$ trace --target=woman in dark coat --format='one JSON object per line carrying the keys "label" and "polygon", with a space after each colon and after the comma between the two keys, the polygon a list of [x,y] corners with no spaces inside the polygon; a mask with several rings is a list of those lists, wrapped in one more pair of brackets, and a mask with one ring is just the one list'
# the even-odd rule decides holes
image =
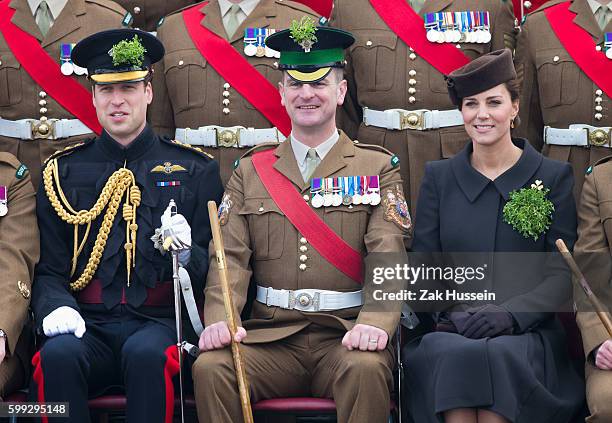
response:
{"label": "woman in dark coat", "polygon": [[[568,274],[548,252],[556,251],[554,241],[562,237],[571,249],[576,238],[576,211],[572,194],[573,180],[570,165],[544,158],[523,139],[512,139],[510,133],[518,112],[518,90],[510,50],[502,50],[480,57],[448,76],[449,95],[462,112],[467,132],[473,140],[453,159],[427,163],[416,215],[413,248],[414,252],[497,252],[528,253],[519,256],[519,267],[496,254],[495,276],[506,276],[503,287],[495,278],[493,290],[498,293],[495,303],[472,306],[468,304],[455,305],[436,315],[441,331],[432,332],[408,344],[402,352],[408,387],[406,407],[416,423],[441,422],[451,423],[500,422],[527,423],[568,422],[582,403],[583,387],[568,358],[563,329],[552,311],[559,310],[571,293],[571,283]],[[525,205],[531,201],[535,207],[525,215]]]}

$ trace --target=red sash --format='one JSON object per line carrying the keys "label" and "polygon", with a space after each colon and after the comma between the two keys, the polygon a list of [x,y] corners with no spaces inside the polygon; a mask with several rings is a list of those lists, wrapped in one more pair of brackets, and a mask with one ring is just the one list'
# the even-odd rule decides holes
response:
{"label": "red sash", "polygon": [[331,14],[333,7],[333,0],[295,0],[296,2],[301,3],[307,6],[317,13],[324,17],[329,18]]}
{"label": "red sash", "polygon": [[564,2],[548,8],[544,11],[551,26],[557,37],[565,49],[583,72],[602,90],[610,97],[612,97],[612,60],[606,58],[604,54],[600,51],[595,51],[596,44],[591,35],[586,31],[572,22],[576,15],[569,10],[570,2]]}
{"label": "red sash", "polygon": [[256,108],[281,132],[287,137],[291,131],[291,123],[286,111],[282,105],[280,95],[277,89],[225,40],[201,25],[201,21],[206,16],[199,11],[203,4],[199,4],[193,7],[183,10],[182,15],[189,34],[193,42],[199,51],[221,76]]}
{"label": "red sash", "polygon": [[276,161],[275,150],[272,149],[257,153],[252,156],[252,162],[257,173],[271,197],[288,219],[296,228],[321,255],[325,259],[332,265],[359,284],[363,283],[363,257],[334,232],[306,203],[300,194],[289,180],[272,166]]}
{"label": "red sash", "polygon": [[387,25],[408,45],[412,48],[432,66],[442,74],[447,75],[453,71],[470,62],[470,59],[452,44],[446,43],[441,44],[429,42],[426,37],[426,33],[424,21],[409,5],[405,0],[369,0],[372,6]]}
{"label": "red sash", "polygon": [[9,0],[0,1],[0,30],[15,57],[34,81],[44,89],[52,98],[94,132],[99,135],[102,130],[92,103],[92,94],[75,80],[62,74],[59,65],[44,50],[35,37],[27,33],[10,21],[15,12],[14,9],[9,8]]}

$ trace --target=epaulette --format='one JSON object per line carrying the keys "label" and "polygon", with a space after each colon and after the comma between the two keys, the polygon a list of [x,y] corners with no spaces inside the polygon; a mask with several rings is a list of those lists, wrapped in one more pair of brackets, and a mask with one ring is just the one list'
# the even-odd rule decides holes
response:
{"label": "epaulette", "polygon": [[609,162],[611,159],[612,161],[612,155],[607,155],[609,156],[604,157],[597,161],[591,166],[588,167],[586,171],[587,176],[588,175],[592,172],[594,168],[600,165]]}
{"label": "epaulette", "polygon": [[361,148],[369,149],[385,153],[386,154],[394,157],[394,153],[387,149],[379,145],[373,144],[368,144],[362,143],[357,140],[352,141],[356,147]]}
{"label": "epaulette", "polygon": [[45,160],[45,164],[49,162],[50,160],[65,156],[70,154],[79,149],[87,147],[94,144],[93,140],[96,138],[91,138],[82,142],[65,147],[65,148],[54,153]]}
{"label": "epaulette", "polygon": [[172,139],[161,137],[162,141],[170,145],[176,146],[184,149],[192,151],[208,159],[213,160],[214,156],[206,152],[201,148]]}
{"label": "epaulette", "polygon": [[303,4],[296,1],[286,0],[275,0],[275,5],[282,6],[290,7],[291,8],[308,14],[312,16],[319,16],[317,13],[307,6]]}
{"label": "epaulette", "polygon": [[270,148],[275,148],[279,146],[279,142],[267,142],[255,146],[249,149],[239,158],[234,161],[233,166],[234,171],[239,165],[241,159],[245,157],[249,156],[255,152],[260,151],[266,150]]}
{"label": "epaulette", "polygon": [[125,16],[126,14],[126,10],[114,1],[108,0],[84,0],[89,3],[94,3],[113,11],[121,15],[121,16]]}

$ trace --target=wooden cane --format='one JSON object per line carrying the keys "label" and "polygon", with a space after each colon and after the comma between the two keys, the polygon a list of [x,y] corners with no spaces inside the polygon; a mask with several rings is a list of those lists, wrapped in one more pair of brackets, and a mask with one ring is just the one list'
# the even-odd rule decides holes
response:
{"label": "wooden cane", "polygon": [[226,318],[231,336],[231,347],[238,385],[243,415],[244,423],[254,423],[250,400],[249,387],[244,364],[240,351],[240,344],[234,340],[237,330],[237,326],[234,311],[234,306],[229,285],[229,278],[227,268],[223,241],[218,216],[217,207],[215,201],[209,201],[207,205],[215,250],[215,254],[221,283]]}
{"label": "wooden cane", "polygon": [[587,297],[593,306],[599,318],[610,336],[612,337],[612,321],[597,297],[592,291],[582,272],[579,268],[564,242],[562,239],[556,239],[556,246],[561,253],[567,264],[570,268],[574,276]]}

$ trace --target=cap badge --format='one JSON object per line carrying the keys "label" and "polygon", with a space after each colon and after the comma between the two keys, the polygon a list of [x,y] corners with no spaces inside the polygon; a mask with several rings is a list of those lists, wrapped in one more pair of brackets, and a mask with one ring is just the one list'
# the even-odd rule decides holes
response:
{"label": "cap badge", "polygon": [[290,36],[296,43],[300,45],[305,52],[309,53],[314,44],[317,40],[316,33],[317,29],[314,20],[308,16],[304,16],[299,22],[294,20],[291,24],[290,29]]}

